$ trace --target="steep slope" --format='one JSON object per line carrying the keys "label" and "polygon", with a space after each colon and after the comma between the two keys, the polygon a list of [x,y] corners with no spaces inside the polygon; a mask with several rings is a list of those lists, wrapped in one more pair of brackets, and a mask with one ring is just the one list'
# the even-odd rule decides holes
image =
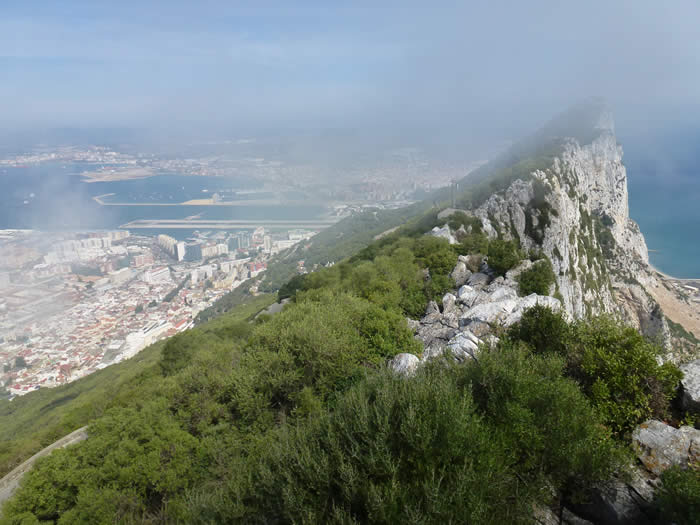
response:
{"label": "steep slope", "polygon": [[561,137],[560,150],[552,157],[549,165],[544,164],[509,184],[507,188],[494,194],[471,212],[481,220],[484,229],[491,238],[500,237],[517,240],[525,250],[543,252],[551,260],[556,276],[558,294],[567,312],[575,318],[602,313],[616,313],[649,336],[659,338],[670,348],[670,332],[659,307],[644,288],[657,282],[649,263],[647,246],[638,226],[629,216],[626,170],[622,161],[622,147],[617,143],[611,113],[597,105],[588,109],[598,114],[590,142],[582,144],[574,137]]}
{"label": "steep slope", "polygon": [[[284,291],[290,302],[275,316],[252,315],[273,300],[267,297],[172,338],[149,351],[154,359],[139,375],[130,371],[117,389],[96,390],[86,399],[87,378],[59,391],[27,397],[28,406],[39,413],[29,437],[22,426],[7,433],[15,440],[4,451],[6,463],[19,460],[25,438],[46,438],[35,429],[52,416],[62,425],[89,423],[88,439],[40,461],[2,509],[7,522],[180,522],[184,523],[411,522],[531,523],[552,504],[566,505],[570,496],[589,495],[595,504],[600,485],[611,481],[629,459],[624,450],[634,427],[649,417],[671,421],[670,405],[681,374],[673,364],[656,362],[657,348],[631,328],[605,318],[571,322],[552,309],[564,309],[573,319],[608,310],[649,325],[654,316],[649,304],[616,303],[616,296],[638,289],[641,298],[648,265],[643,241],[627,213],[626,178],[609,118],[598,111],[575,111],[581,120],[558,119],[475,175],[460,198],[470,217],[439,208],[407,210],[398,230],[378,215],[361,217],[316,239],[306,250],[319,262],[338,262],[286,282]],[[411,381],[388,370],[386,364],[414,372]],[[6,422],[13,419],[12,406],[5,405]],[[448,348],[456,359],[441,359]],[[417,367],[419,360],[435,362]]]}

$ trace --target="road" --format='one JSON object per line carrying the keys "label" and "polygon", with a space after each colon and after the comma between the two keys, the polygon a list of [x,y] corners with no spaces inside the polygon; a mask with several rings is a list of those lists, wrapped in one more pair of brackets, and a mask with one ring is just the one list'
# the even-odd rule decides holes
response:
{"label": "road", "polygon": [[82,427],[67,435],[37,453],[14,469],[0,480],[0,507],[8,499],[10,498],[18,486],[22,478],[33,466],[37,459],[46,456],[56,449],[62,448],[80,442],[88,437],[87,431],[87,427]]}

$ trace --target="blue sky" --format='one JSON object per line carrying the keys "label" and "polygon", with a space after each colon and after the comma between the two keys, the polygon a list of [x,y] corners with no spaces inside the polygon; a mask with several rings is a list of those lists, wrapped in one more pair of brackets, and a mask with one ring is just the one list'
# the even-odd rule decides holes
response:
{"label": "blue sky", "polygon": [[629,122],[644,122],[640,115],[695,112],[700,100],[700,39],[696,38],[700,9],[692,2],[662,3],[637,1],[568,3],[558,2],[393,2],[377,7],[380,2],[187,2],[14,1],[3,0],[0,6],[0,111],[5,127],[60,126],[273,126],[378,125],[391,127],[456,125],[528,127],[585,95],[604,95]]}

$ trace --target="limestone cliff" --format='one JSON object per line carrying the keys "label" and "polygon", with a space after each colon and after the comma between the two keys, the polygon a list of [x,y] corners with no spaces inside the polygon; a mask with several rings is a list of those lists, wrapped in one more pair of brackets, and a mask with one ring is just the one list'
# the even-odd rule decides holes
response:
{"label": "limestone cliff", "polygon": [[557,291],[564,308],[572,317],[579,318],[589,314],[610,313],[618,314],[650,336],[660,338],[668,348],[670,339],[668,327],[659,307],[644,288],[654,283],[655,277],[649,265],[647,246],[638,226],[629,216],[626,170],[622,161],[622,147],[616,142],[611,114],[605,111],[600,114],[590,142],[582,144],[575,138],[563,137],[557,153],[532,171],[529,176],[514,181],[506,189],[492,195],[472,213],[482,220],[484,230],[491,237],[517,238],[525,249],[543,251],[551,260],[557,279]]}

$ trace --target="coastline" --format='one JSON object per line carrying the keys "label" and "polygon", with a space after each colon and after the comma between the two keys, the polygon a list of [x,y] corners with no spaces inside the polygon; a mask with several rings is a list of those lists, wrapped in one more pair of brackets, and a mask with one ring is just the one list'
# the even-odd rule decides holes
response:
{"label": "coastline", "polygon": [[672,276],[664,272],[657,267],[650,263],[649,262],[649,266],[652,270],[663,278],[668,280],[679,281],[700,281],[700,277],[694,278],[680,278]]}
{"label": "coastline", "polygon": [[700,279],[678,279],[663,272],[650,263],[649,266],[659,279],[659,283],[654,286],[648,286],[647,290],[661,307],[663,313],[667,318],[676,323],[681,325],[685,330],[693,334],[696,338],[700,338],[700,302],[688,298],[684,298],[680,293],[684,283],[693,283],[700,282]]}

